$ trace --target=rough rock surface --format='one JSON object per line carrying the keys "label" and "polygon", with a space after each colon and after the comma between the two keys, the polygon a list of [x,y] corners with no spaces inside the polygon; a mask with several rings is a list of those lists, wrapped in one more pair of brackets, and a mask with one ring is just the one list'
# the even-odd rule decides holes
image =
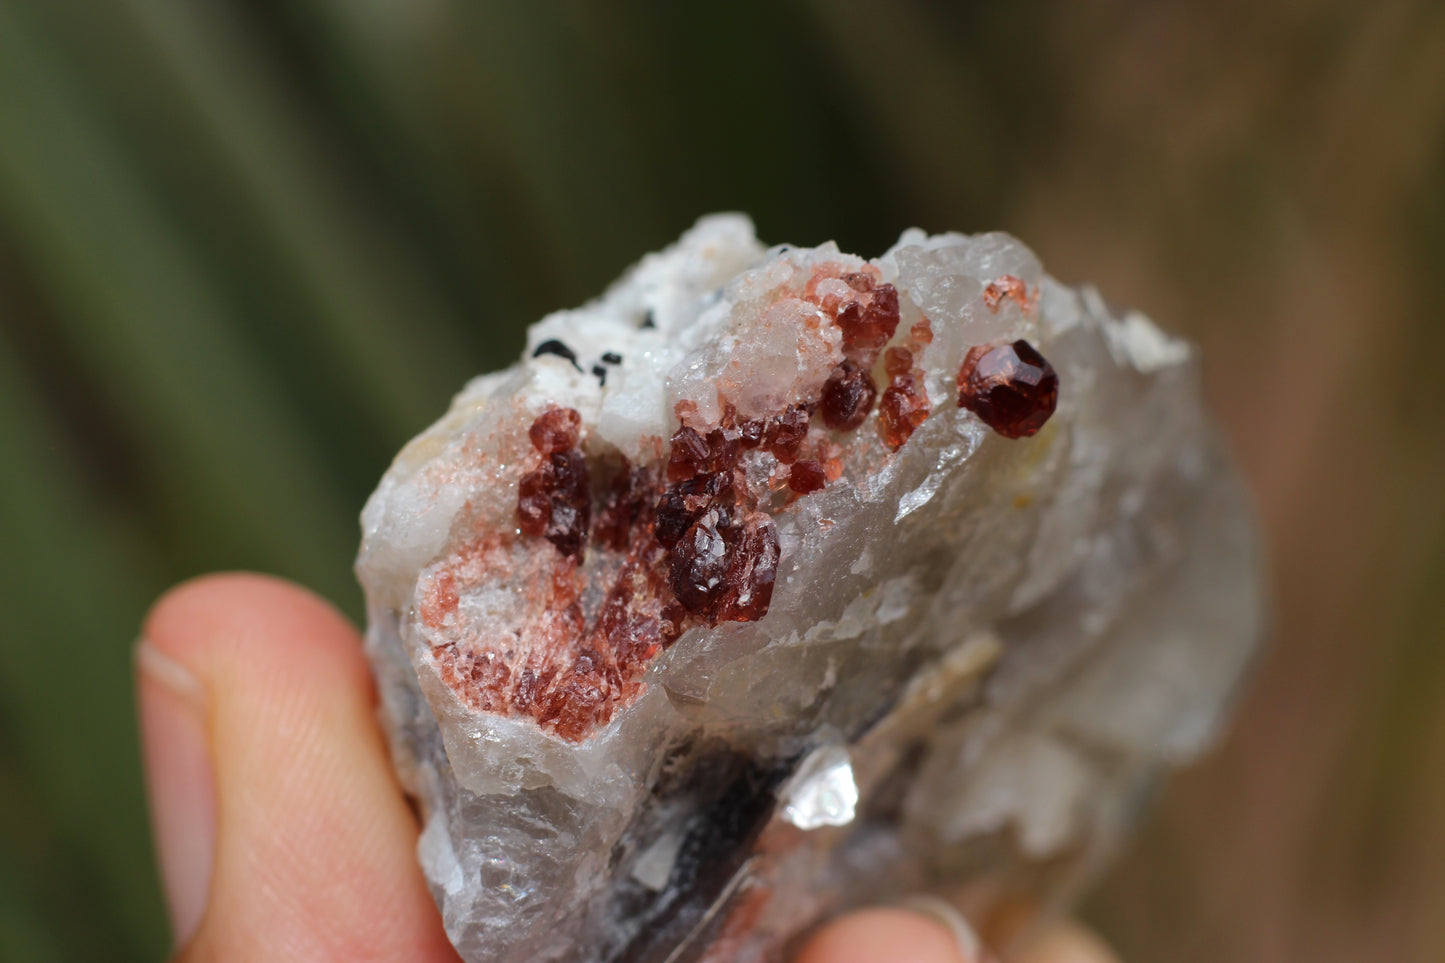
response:
{"label": "rough rock surface", "polygon": [[358,571],[369,601],[369,644],[400,775],[426,819],[418,851],[452,939],[468,961],[779,960],[800,931],[841,907],[929,890],[959,901],[976,918],[1065,897],[1101,862],[1162,770],[1194,755],[1209,742],[1256,643],[1260,606],[1254,533],[1238,484],[1201,409],[1194,352],[1137,314],[1113,312],[1092,289],[1072,290],[1044,275],[1031,251],[1009,236],[906,233],[885,255],[867,262],[835,248],[760,247],[746,218],[715,215],[635,267],[599,300],[535,324],[522,363],[468,383],[445,416],[403,449],[365,509]]}

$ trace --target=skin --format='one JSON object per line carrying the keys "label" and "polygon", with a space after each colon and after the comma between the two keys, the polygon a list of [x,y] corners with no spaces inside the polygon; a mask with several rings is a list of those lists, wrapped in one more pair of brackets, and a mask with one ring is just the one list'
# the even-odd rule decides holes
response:
{"label": "skin", "polygon": [[[148,617],[136,656],[142,735],[159,861],[180,961],[405,961],[409,963],[457,963],[414,856],[418,826],[393,775],[374,713],[375,693],[356,630],[326,602],[295,586],[263,575],[212,575],[178,586],[158,602]],[[897,908],[855,912],[823,928],[799,953],[796,963],[984,963],[992,957],[963,950],[951,929],[929,916]],[[1010,963],[1110,963],[1116,959],[1096,939],[1070,925],[1047,928]]]}

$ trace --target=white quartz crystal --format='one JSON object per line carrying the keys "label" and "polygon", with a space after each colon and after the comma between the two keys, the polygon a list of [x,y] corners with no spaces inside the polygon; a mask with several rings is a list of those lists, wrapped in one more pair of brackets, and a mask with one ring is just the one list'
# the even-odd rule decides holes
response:
{"label": "white quartz crystal", "polygon": [[[425,816],[418,852],[451,938],[467,961],[778,961],[806,928],[848,906],[930,891],[971,911],[1067,898],[1108,853],[1160,774],[1208,745],[1256,644],[1261,606],[1255,536],[1241,489],[1201,408],[1194,351],[1135,312],[1116,317],[1094,291],[1063,287],[1011,236],[908,233],[871,262],[823,246],[762,248],[743,216],[706,217],[669,249],[645,258],[596,302],[548,316],[531,329],[524,361],[468,383],[442,418],[403,449],[365,508],[358,572],[370,603],[368,640],[399,775]],[[959,400],[977,357],[1002,345],[1039,353],[1057,375],[1057,408],[1030,434]],[[789,448],[786,419],[807,433]],[[877,400],[843,390],[868,381]]]}
{"label": "white quartz crystal", "polygon": [[846,826],[854,819],[858,797],[858,791],[847,750],[840,746],[824,746],[813,752],[799,767],[787,786],[779,793],[783,819],[800,829],[809,830],[827,826]]}

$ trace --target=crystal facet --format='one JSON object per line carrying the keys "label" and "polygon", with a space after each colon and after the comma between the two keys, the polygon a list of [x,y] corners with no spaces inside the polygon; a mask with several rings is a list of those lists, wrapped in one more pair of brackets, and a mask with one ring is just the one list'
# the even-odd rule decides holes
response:
{"label": "crystal facet", "polygon": [[1010,344],[974,346],[967,354],[958,374],[959,406],[975,412],[988,426],[1006,437],[1019,438],[1034,435],[1052,415],[1057,404],[1059,381],[1055,370],[1027,341],[1017,340]]}
{"label": "crystal facet", "polygon": [[467,961],[777,961],[801,931],[844,907],[930,890],[956,900],[975,918],[1068,894],[1102,859],[1157,776],[1207,745],[1254,648],[1260,605],[1253,526],[1237,481],[1200,406],[1194,351],[1136,314],[1114,317],[1096,293],[1055,283],[1022,244],[1007,236],[908,233],[873,261],[835,248],[761,247],[745,217],[707,217],[668,250],[647,257],[595,303],[550,315],[532,328],[523,362],[468,383],[445,415],[401,452],[365,508],[358,572],[369,599],[368,643],[398,772],[425,818],[418,853],[452,939]]}

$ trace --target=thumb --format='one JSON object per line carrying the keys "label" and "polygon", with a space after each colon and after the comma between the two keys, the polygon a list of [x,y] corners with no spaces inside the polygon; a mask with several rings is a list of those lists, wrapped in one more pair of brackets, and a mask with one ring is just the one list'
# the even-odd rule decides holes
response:
{"label": "thumb", "polygon": [[850,913],[830,923],[809,939],[793,963],[997,963],[991,955],[983,950],[971,928],[956,912],[944,915],[901,908],[873,908]]}
{"label": "thumb", "polygon": [[415,861],[416,824],[393,778],[373,715],[374,692],[355,631],[333,608],[299,588],[259,575],[226,575],[203,578],[174,589],[152,610],[136,654],[141,723],[161,872],[183,960],[355,960],[456,961]]}
{"label": "thumb", "polygon": [[[805,945],[793,963],[998,963],[998,958],[983,947],[976,933],[955,907],[930,897],[915,897],[907,902],[914,908],[868,909],[848,914],[822,928]],[[1005,963],[1118,963],[1118,959],[1098,938],[1075,923],[1065,920],[1048,920],[1005,959]]]}

